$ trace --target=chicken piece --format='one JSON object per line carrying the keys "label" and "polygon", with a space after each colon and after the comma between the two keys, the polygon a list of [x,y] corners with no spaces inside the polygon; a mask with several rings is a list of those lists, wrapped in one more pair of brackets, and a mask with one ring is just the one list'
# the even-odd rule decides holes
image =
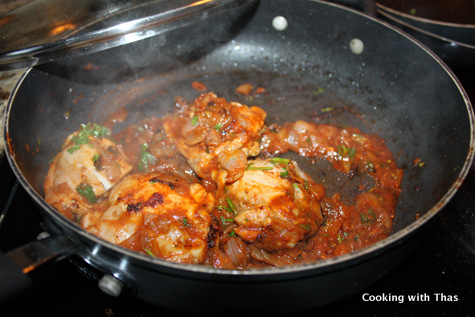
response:
{"label": "chicken piece", "polygon": [[[266,160],[257,159],[250,162],[248,167],[243,176],[235,182],[227,186],[221,206],[222,210],[232,210],[235,214],[232,225],[238,225],[234,229],[235,234],[255,246],[266,251],[275,251],[292,249],[301,241],[316,232],[322,223],[323,219],[319,201],[324,195],[323,186],[316,184],[304,173],[300,170],[296,163],[287,159],[275,158]],[[230,207],[223,208],[226,204]]]}
{"label": "chicken piece", "polygon": [[361,173],[365,172],[375,180],[376,186],[392,191],[395,195],[399,195],[403,172],[397,166],[395,158],[387,146],[384,139],[375,134],[365,134],[359,128],[335,125],[308,123],[300,120],[293,122],[288,122],[281,126],[273,125],[263,133],[261,144],[261,151],[268,155],[277,155],[291,150],[298,153],[302,156],[319,158],[329,161],[336,170],[346,174],[351,178]]}
{"label": "chicken piece", "polygon": [[82,125],[81,130],[69,135],[62,146],[62,150],[54,159],[49,168],[44,184],[45,200],[68,218],[78,222],[91,207],[99,202],[98,198],[106,192],[132,169],[120,146],[105,137],[111,134],[109,130],[97,124]]}
{"label": "chicken piece", "polygon": [[148,174],[133,174],[126,177],[116,186],[112,190],[109,197],[109,207],[99,220],[90,226],[84,223],[88,231],[110,242],[174,262],[185,263],[203,263],[206,254],[208,238],[210,231],[211,217],[209,213],[214,207],[214,196],[206,191],[199,183],[191,183],[177,175],[156,172]]}
{"label": "chicken piece", "polygon": [[[247,157],[258,155],[260,150],[259,139],[264,129],[265,111],[260,108],[253,106],[249,107],[235,102],[228,103],[224,98],[219,98],[212,92],[200,95],[191,105],[185,105],[177,113],[164,117],[164,128],[168,138],[174,143],[181,155],[183,155],[197,175],[207,181],[215,181],[222,179],[229,184],[242,176],[247,165]],[[222,172],[224,176],[217,177]]]}

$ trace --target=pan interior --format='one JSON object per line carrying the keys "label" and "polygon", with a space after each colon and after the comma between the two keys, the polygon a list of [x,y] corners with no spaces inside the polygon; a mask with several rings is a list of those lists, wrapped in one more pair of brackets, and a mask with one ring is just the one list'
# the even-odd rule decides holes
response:
{"label": "pan interior", "polygon": [[[472,145],[471,116],[460,87],[440,61],[407,37],[385,25],[363,15],[331,5],[310,1],[262,1],[248,20],[236,24],[234,28],[223,30],[219,38],[211,37],[211,25],[202,26],[209,32],[197,32],[189,28],[171,31],[163,36],[79,58],[48,64],[32,69],[18,88],[8,110],[7,136],[10,152],[21,175],[40,197],[43,193],[42,185],[50,159],[59,151],[62,141],[82,123],[103,121],[113,111],[126,106],[131,122],[152,115],[159,116],[174,109],[174,97],[180,96],[192,101],[199,94],[190,87],[193,81],[203,82],[212,91],[229,100],[262,107],[268,114],[268,123],[300,119],[356,126],[368,133],[376,133],[383,137],[405,173],[393,232],[398,232],[429,211],[452,189],[467,161]],[[259,96],[247,97],[234,93],[235,88],[243,82],[266,88],[266,93]],[[313,163],[303,159],[302,163],[317,180],[330,172],[324,162]],[[283,31],[272,29],[272,18],[283,15],[288,21],[288,28]],[[361,39],[365,48],[361,55],[353,54],[348,44],[355,38]],[[345,180],[343,175],[333,175],[335,183],[342,188],[355,186]],[[321,110],[329,107],[336,109],[326,114]],[[425,164],[414,164],[418,159]]]}

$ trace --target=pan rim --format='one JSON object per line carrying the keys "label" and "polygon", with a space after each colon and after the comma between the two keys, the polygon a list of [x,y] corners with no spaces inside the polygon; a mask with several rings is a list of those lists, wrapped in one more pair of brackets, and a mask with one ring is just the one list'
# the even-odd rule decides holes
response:
{"label": "pan rim", "polygon": [[[152,265],[157,268],[162,266],[182,273],[187,273],[191,272],[203,274],[207,276],[210,274],[224,276],[267,276],[284,275],[298,273],[318,274],[333,269],[339,269],[343,266],[351,266],[369,257],[376,256],[391,246],[395,245],[407,236],[414,233],[437,215],[455,194],[469,172],[474,156],[475,142],[474,120],[473,109],[470,116],[471,126],[471,136],[469,152],[465,162],[456,180],[438,203],[418,219],[402,229],[386,238],[360,250],[354,252],[331,258],[310,263],[292,265],[276,268],[269,268],[245,270],[224,270],[201,265],[175,263],[152,257],[123,248],[101,239],[72,223],[61,215],[45,202],[43,198],[33,189],[21,172],[14,158],[10,146],[6,147],[8,161],[21,185],[42,209],[57,222],[84,238],[120,254]],[[89,258],[89,254],[79,254],[83,259]],[[10,101],[6,112],[10,112],[11,105]],[[8,119],[4,126],[8,128]]]}
{"label": "pan rim", "polygon": [[[213,268],[202,265],[182,264],[171,262],[141,254],[118,246],[97,237],[72,223],[61,215],[50,206],[44,202],[43,198],[33,189],[21,172],[14,158],[14,153],[8,143],[9,118],[15,96],[24,81],[33,68],[28,68],[18,82],[9,98],[5,114],[4,124],[6,152],[9,163],[15,175],[23,187],[39,206],[52,218],[83,238],[112,250],[122,256],[124,255],[144,263],[157,270],[164,268],[173,270],[175,274],[180,275],[186,274],[191,272],[200,274],[203,278],[211,275],[244,277],[253,276],[260,276],[269,277],[278,275],[283,277],[297,273],[305,273],[305,275],[314,275],[331,270],[337,270],[344,266],[351,266],[370,257],[374,257],[401,242],[403,238],[414,233],[437,215],[456,193],[470,170],[474,157],[475,146],[474,113],[469,99],[461,84],[451,70],[446,66],[444,62],[426,47],[405,33],[391,26],[387,23],[365,15],[365,17],[382,24],[413,42],[438,62],[457,87],[464,100],[470,123],[470,136],[469,149],[465,162],[458,175],[457,179],[439,201],[421,217],[402,229],[386,238],[358,251],[332,258],[311,263],[293,265],[284,267],[246,270],[226,270]],[[360,12],[343,7],[345,10],[349,10],[361,15]],[[90,254],[80,254],[82,258],[87,258]],[[329,5],[341,7],[330,3]]]}
{"label": "pan rim", "polygon": [[[456,40],[451,39],[447,37],[437,34],[425,29],[423,29],[415,25],[413,25],[402,20],[395,15],[391,15],[391,14],[382,10],[378,9],[378,13],[390,20],[410,29],[426,35],[432,37],[441,41],[450,43],[451,45],[455,45],[469,49],[475,49],[475,45],[474,45]],[[474,26],[474,32],[475,30],[475,24]]]}
{"label": "pan rim", "polygon": [[405,18],[409,20],[425,23],[435,25],[451,27],[462,27],[464,28],[471,29],[475,28],[475,23],[470,23],[468,24],[464,23],[448,22],[436,20],[433,19],[416,16],[396,10],[379,3],[376,4],[379,9],[378,11],[382,10],[394,15],[399,16]]}

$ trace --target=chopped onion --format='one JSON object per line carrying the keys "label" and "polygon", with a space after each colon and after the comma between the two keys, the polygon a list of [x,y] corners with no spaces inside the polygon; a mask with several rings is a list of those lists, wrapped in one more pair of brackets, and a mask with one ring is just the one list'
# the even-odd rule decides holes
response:
{"label": "chopped onion", "polygon": [[248,264],[248,256],[247,247],[245,243],[239,238],[230,238],[230,240],[225,244],[224,248],[226,253],[231,259],[236,266],[240,266],[242,267]]}
{"label": "chopped onion", "polygon": [[221,143],[221,138],[219,132],[215,129],[209,129],[209,130],[206,137],[205,142],[208,145],[215,146],[219,146]]}
{"label": "chopped onion", "polygon": [[226,182],[233,182],[240,178],[244,173],[244,172],[247,167],[247,158],[245,153],[241,149],[230,151],[224,151],[219,154],[218,160],[223,169],[229,172],[226,178]]}
{"label": "chopped onion", "polygon": [[185,139],[185,143],[188,145],[195,145],[203,141],[205,138],[207,134],[205,129],[200,127],[197,127],[188,134]]}

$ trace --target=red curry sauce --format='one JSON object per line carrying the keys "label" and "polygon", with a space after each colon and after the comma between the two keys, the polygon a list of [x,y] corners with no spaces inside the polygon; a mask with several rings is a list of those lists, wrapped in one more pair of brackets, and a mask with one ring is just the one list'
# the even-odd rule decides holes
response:
{"label": "red curry sauce", "polygon": [[[364,133],[357,128],[300,121],[277,124],[264,125],[265,112],[261,109],[228,102],[210,93],[200,95],[191,105],[181,99],[177,99],[178,111],[164,118],[152,117],[136,124],[132,124],[111,137],[116,145],[114,150],[123,154],[133,168],[128,177],[132,185],[142,186],[140,179],[150,179],[145,188],[120,192],[117,201],[107,201],[107,195],[94,204],[83,201],[79,204],[96,213],[105,213],[116,204],[126,202],[127,210],[116,223],[127,226],[128,217],[138,217],[143,213],[137,228],[128,238],[117,243],[127,248],[176,262],[199,263],[226,269],[245,269],[270,266],[279,266],[320,260],[358,250],[387,237],[391,232],[403,174],[383,139],[377,135]],[[267,208],[283,210],[264,210],[269,219],[259,219],[256,223],[263,226],[252,238],[244,235],[245,230],[236,223],[243,207],[252,210],[254,201],[260,197],[258,193],[252,201],[231,202],[240,195],[229,196],[228,188],[250,169],[257,169],[256,175],[268,176],[274,173],[270,180],[282,186],[284,194],[259,207],[258,213]],[[296,152],[301,156],[329,161],[334,169],[350,178],[368,175],[374,180],[373,188],[361,187],[352,204],[343,203],[339,193],[327,197],[325,185],[316,183],[289,160],[277,156],[289,151]],[[171,227],[174,231],[173,235],[182,234],[186,237],[180,250],[186,250],[176,255],[164,256],[156,245],[157,234],[164,240]],[[289,240],[297,233],[305,238],[287,248],[262,248],[273,234],[279,240],[279,234],[272,228],[281,228]],[[309,224],[301,215],[285,218],[285,213],[299,205],[296,197],[308,197],[314,204],[305,211],[313,222]],[[63,201],[53,206],[72,219],[85,219]],[[181,206],[164,205],[168,194],[181,196],[193,208],[192,214],[185,203]],[[105,124],[110,128],[127,117],[127,111],[120,110],[108,118]],[[190,201],[198,201],[190,189],[190,184],[200,184],[202,207],[193,205]],[[250,161],[256,142],[260,143],[260,160]],[[137,198],[140,191],[153,193],[149,198]],[[187,247],[194,252],[192,257],[186,257]],[[64,182],[57,187],[66,186],[70,194],[72,190]],[[144,212],[148,208],[158,208],[162,210]],[[105,163],[101,170],[111,170]],[[243,197],[251,197],[253,193],[244,193]],[[267,159],[278,157],[277,163]],[[242,225],[249,219],[240,219]],[[249,189],[245,183],[241,188]],[[98,221],[100,214],[92,220]]]}

